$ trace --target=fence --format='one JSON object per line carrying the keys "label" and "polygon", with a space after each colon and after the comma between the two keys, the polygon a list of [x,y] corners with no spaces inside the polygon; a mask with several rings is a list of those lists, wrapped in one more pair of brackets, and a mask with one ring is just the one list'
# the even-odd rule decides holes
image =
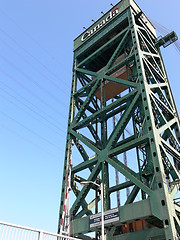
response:
{"label": "fence", "polygon": [[0,220],[0,240],[80,240],[80,239],[62,235],[57,234],[31,228],[17,225],[4,222],[1,222]]}

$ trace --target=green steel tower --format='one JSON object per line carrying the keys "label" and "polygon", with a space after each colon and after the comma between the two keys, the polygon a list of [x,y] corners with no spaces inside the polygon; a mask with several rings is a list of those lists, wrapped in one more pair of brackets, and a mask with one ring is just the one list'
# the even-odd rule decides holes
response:
{"label": "green steel tower", "polygon": [[[180,128],[178,115],[160,51],[161,45],[165,47],[177,39],[177,35],[173,32],[158,40],[155,29],[147,17],[133,0],[122,0],[99,19],[74,40],[74,52],[72,84],[70,103],[63,178],[58,231],[60,232],[61,227],[66,228],[64,219],[69,217],[70,227],[70,235],[79,237],[86,240],[94,238],[101,239],[101,215],[103,209],[104,215],[105,239],[130,240],[149,240],[162,239],[171,240],[180,239],[180,207],[178,203],[180,178]],[[71,187],[71,205],[69,214],[65,213],[66,204],[69,192]],[[128,159],[128,167],[122,160],[122,156],[126,151]],[[115,184],[115,170],[119,172],[119,184]],[[118,190],[120,194],[120,207],[117,203],[116,194]],[[129,133],[125,138],[123,132],[127,129]],[[81,186],[80,182],[88,181],[86,185]],[[128,187],[129,195],[125,193]],[[113,126],[113,118],[116,119]],[[100,184],[103,188],[99,189]]]}

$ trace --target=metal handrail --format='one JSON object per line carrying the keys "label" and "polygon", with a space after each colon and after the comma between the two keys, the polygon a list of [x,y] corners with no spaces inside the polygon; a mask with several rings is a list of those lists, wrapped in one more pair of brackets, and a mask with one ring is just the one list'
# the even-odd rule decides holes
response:
{"label": "metal handrail", "polygon": [[[26,240],[42,240],[47,238],[43,238],[47,236],[54,237],[51,239],[55,239],[72,240],[80,240],[82,239],[75,238],[68,236],[58,234],[38,229],[27,227],[15,224],[5,222],[1,221],[0,222],[0,239],[3,240],[20,240],[20,239],[17,235],[20,233],[14,232],[14,237],[13,234],[13,230],[11,229],[18,229],[18,231],[26,231],[26,236],[27,234],[27,232],[32,232],[36,234],[37,234],[36,237],[27,236],[25,239],[23,235],[23,238],[21,239]],[[21,232],[20,235],[22,235]],[[1,231],[2,229],[2,233]],[[16,238],[15,236],[16,234]],[[5,227],[2,227],[3,226]]]}

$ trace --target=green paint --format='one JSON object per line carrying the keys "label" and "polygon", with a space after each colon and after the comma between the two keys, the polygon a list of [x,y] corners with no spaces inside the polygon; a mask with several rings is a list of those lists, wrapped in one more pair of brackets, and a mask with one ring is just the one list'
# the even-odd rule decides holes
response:
{"label": "green paint", "polygon": [[[71,144],[73,139],[74,143],[72,152],[79,152],[78,158],[72,155],[72,171],[71,178],[72,192],[75,196],[71,202],[71,235],[81,237],[86,240],[90,240],[88,236],[82,235],[92,231],[99,237],[99,228],[89,229],[89,216],[101,211],[97,202],[104,201],[104,210],[109,210],[115,201],[113,193],[120,190],[121,204],[119,208],[120,220],[114,224],[106,224],[107,239],[148,239],[161,239],[174,240],[180,233],[180,224],[178,218],[180,207],[173,200],[179,191],[177,185],[180,178],[179,170],[180,164],[180,126],[177,112],[159,48],[161,42],[157,40],[155,32],[152,25],[133,0],[122,0],[78,37],[74,40],[74,57],[72,85],[66,145],[59,222],[59,230],[63,210],[66,187],[66,182],[71,156]],[[79,183],[86,180],[104,184],[104,198],[100,200],[100,190],[92,184],[82,187]],[[121,175],[121,181],[117,186],[112,178],[112,168],[116,169]],[[132,151],[127,167],[121,156],[127,151]],[[144,227],[136,231],[135,226],[138,220],[145,220]],[[123,225],[131,223],[131,231],[127,233],[123,232]],[[114,129],[112,126],[112,119],[115,115],[117,119]],[[126,196],[122,194],[129,187],[130,194]],[[125,133],[130,126],[132,134]],[[116,11],[113,16],[112,10]]]}

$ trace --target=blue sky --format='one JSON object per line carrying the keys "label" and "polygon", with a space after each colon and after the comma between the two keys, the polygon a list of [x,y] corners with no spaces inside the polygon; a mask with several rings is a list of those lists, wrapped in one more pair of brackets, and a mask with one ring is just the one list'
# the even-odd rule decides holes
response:
{"label": "blue sky", "polygon": [[[73,54],[73,40],[83,31],[83,27],[90,27],[92,19],[97,20],[101,15],[101,11],[106,12],[110,7],[110,3],[115,4],[119,1],[87,0],[66,1],[48,0],[27,0],[5,1],[1,0],[0,9],[0,137],[0,157],[1,161],[0,174],[0,220],[54,232],[56,232],[57,228],[60,194],[61,187],[67,124],[67,120],[71,81],[71,74]],[[159,0],[137,0],[138,4],[148,17],[158,22],[168,29],[173,30],[180,36],[179,16],[180,0],[169,1]],[[179,70],[180,56],[172,45],[166,49],[162,49],[165,64],[178,110],[180,111],[179,76]]]}

